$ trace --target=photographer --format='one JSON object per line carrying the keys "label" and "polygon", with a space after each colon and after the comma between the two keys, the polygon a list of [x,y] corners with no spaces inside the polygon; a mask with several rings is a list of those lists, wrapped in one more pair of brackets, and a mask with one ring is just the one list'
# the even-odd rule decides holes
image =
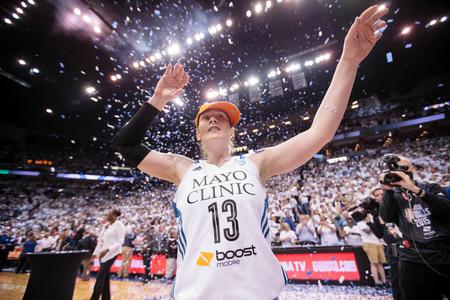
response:
{"label": "photographer", "polygon": [[403,247],[400,247],[400,287],[405,299],[442,299],[442,295],[450,296],[450,232],[449,228],[450,216],[450,203],[444,196],[442,189],[436,184],[414,182],[412,172],[413,168],[410,160],[404,157],[393,155],[385,155],[381,163],[382,172],[379,178],[384,190],[383,201],[380,210],[380,216],[384,222],[397,224],[403,235]]}

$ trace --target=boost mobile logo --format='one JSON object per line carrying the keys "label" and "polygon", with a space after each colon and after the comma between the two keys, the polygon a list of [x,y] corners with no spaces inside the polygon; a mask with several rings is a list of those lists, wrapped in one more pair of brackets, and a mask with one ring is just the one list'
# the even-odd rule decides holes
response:
{"label": "boost mobile logo", "polygon": [[[255,246],[251,245],[250,247],[222,252],[216,250],[215,256],[217,261],[217,267],[225,267],[237,264],[240,264],[240,258],[244,257],[249,256],[257,255]],[[210,263],[214,256],[214,253],[210,252],[200,252],[200,255],[197,260],[197,266],[205,266],[209,267]]]}
{"label": "boost mobile logo", "polygon": [[214,255],[212,252],[200,252],[200,255],[197,260],[197,265],[200,266],[205,266],[209,267],[209,265]]}

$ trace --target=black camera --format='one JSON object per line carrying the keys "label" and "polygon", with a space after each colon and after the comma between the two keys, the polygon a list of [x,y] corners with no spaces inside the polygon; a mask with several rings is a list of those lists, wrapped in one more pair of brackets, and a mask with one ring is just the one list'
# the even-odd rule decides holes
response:
{"label": "black camera", "polygon": [[401,181],[402,179],[401,177],[394,173],[390,173],[393,171],[398,171],[406,173],[410,176],[412,176],[407,172],[410,166],[406,166],[398,165],[398,162],[402,159],[398,156],[393,154],[385,154],[379,163],[379,167],[382,171],[383,172],[387,172],[384,177],[384,180],[380,183],[390,185],[395,182]]}
{"label": "black camera", "polygon": [[358,210],[355,212],[351,213],[352,218],[354,219],[356,223],[360,221],[365,219],[368,213],[372,214],[374,216],[378,216],[378,213],[379,205],[376,201],[376,200],[370,197],[366,197],[368,198],[363,199],[360,204],[352,207],[348,209],[349,213],[355,210]]}

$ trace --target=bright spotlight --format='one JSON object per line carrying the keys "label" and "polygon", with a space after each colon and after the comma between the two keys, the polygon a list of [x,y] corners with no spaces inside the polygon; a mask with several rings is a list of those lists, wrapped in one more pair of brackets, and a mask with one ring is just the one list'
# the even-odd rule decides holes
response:
{"label": "bright spotlight", "polygon": [[133,67],[137,69],[138,67],[139,69],[139,62],[135,61],[134,63],[133,61]]}
{"label": "bright spotlight", "polygon": [[83,20],[87,23],[91,23],[91,18],[87,15],[83,15],[82,19],[83,17]]}
{"label": "bright spotlight", "polygon": [[250,10],[247,10],[246,15],[248,18],[251,17],[252,13]]}
{"label": "bright spotlight", "polygon": [[193,43],[193,42],[192,38],[188,38],[186,41],[187,44],[190,45]]}
{"label": "bright spotlight", "polygon": [[118,80],[120,80],[122,78],[120,74],[116,74],[117,81]]}
{"label": "bright spotlight", "polygon": [[5,23],[10,25],[11,23],[12,25],[12,21],[8,18],[4,18],[4,21]]}
{"label": "bright spotlight", "polygon": [[214,35],[217,31],[215,26],[213,26],[208,29],[208,30],[211,35]]}
{"label": "bright spotlight", "polygon": [[194,35],[194,39],[197,41],[199,41],[204,38],[204,34],[202,33],[198,33]]}
{"label": "bright spotlight", "polygon": [[19,59],[18,62],[20,65],[26,65],[26,61],[22,60],[24,59]]}
{"label": "bright spotlight", "polygon": [[222,25],[221,24],[217,24],[215,27],[216,31],[221,31],[222,29]]}
{"label": "bright spotlight", "polygon": [[18,13],[23,14],[24,14],[23,8],[22,10],[20,7],[17,7],[16,10]]}
{"label": "bright spotlight", "polygon": [[438,22],[434,19],[431,21],[430,21],[429,25],[432,26],[436,24]]}
{"label": "bright spotlight", "polygon": [[266,8],[268,9],[272,7],[272,1],[266,1]]}
{"label": "bright spotlight", "polygon": [[110,77],[112,81],[117,81],[117,79],[116,75],[113,75]]}
{"label": "bright spotlight", "polygon": [[32,5],[33,5],[37,4],[32,0],[28,0],[28,3]]}
{"label": "bright spotlight", "polygon": [[227,19],[226,22],[226,26],[228,27],[232,26],[232,20],[231,19]]}
{"label": "bright spotlight", "polygon": [[27,8],[27,4],[26,3],[22,1],[21,4],[21,5],[23,8]]}
{"label": "bright spotlight", "polygon": [[440,21],[441,22],[445,22],[447,20],[447,16],[445,16],[441,18]]}
{"label": "bright spotlight", "polygon": [[248,80],[248,84],[251,86],[256,85],[259,81],[259,79],[255,77],[250,77]]}
{"label": "bright spotlight", "polygon": [[97,90],[93,87],[91,86],[87,86],[89,87],[85,87],[87,88],[85,89],[86,93],[91,94],[95,93],[96,91]]}
{"label": "bright spotlight", "polygon": [[30,72],[35,74],[39,74],[39,72],[40,72],[38,68],[32,68],[30,71]]}
{"label": "bright spotlight", "polygon": [[277,71],[273,70],[269,72],[267,76],[269,77],[267,78],[272,78],[276,76],[276,72]]}
{"label": "bright spotlight", "polygon": [[171,45],[167,48],[167,53],[170,55],[177,55],[181,52],[181,48],[180,48],[179,44],[175,43]]}
{"label": "bright spotlight", "polygon": [[48,114],[52,114],[53,112],[53,110],[49,108],[47,108],[46,111]]}
{"label": "bright spotlight", "polygon": [[73,13],[74,11],[74,14],[79,16],[80,14],[81,16],[81,10],[78,8],[74,8]]}
{"label": "bright spotlight", "polygon": [[309,67],[307,66],[312,66],[314,63],[314,61],[310,60],[309,60],[305,62],[304,65],[304,66]]}
{"label": "bright spotlight", "polygon": [[239,88],[239,84],[235,83],[231,86],[236,90],[240,89]]}
{"label": "bright spotlight", "polygon": [[141,60],[140,62],[139,60],[139,66],[144,67],[145,67],[145,62]]}
{"label": "bright spotlight", "polygon": [[159,52],[155,54],[155,56],[156,60],[162,59],[160,58],[162,57],[160,53]]}
{"label": "bright spotlight", "polygon": [[[409,26],[404,28],[403,29],[401,32],[402,35],[406,35],[406,34],[410,33],[411,29],[411,27]],[[431,26],[431,21],[430,24]]]}
{"label": "bright spotlight", "polygon": [[178,97],[174,99],[173,102],[180,107],[184,106],[184,102],[181,100],[182,99]]}
{"label": "bright spotlight", "polygon": [[94,32],[98,34],[101,33],[101,30],[99,26],[94,26],[93,28]]}
{"label": "bright spotlight", "polygon": [[18,19],[20,18],[18,14],[14,13],[12,13],[13,18]]}
{"label": "bright spotlight", "polygon": [[219,95],[218,91],[214,90],[211,90],[207,92],[206,97],[208,99],[213,99],[219,96]]}
{"label": "bright spotlight", "polygon": [[256,13],[260,13],[262,10],[262,5],[261,3],[257,3],[254,7],[255,14]]}

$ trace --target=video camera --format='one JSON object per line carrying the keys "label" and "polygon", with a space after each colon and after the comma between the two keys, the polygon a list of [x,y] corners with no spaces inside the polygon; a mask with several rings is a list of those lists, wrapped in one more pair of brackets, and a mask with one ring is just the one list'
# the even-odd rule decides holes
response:
{"label": "video camera", "polygon": [[382,172],[387,172],[385,176],[384,175],[384,179],[381,183],[383,184],[390,185],[395,182],[401,181],[403,179],[396,174],[391,172],[394,171],[399,171],[405,173],[411,177],[413,175],[409,172],[407,172],[409,168],[409,166],[398,165],[398,162],[402,159],[398,156],[393,154],[387,154],[383,156],[383,157],[378,164],[378,165]]}

